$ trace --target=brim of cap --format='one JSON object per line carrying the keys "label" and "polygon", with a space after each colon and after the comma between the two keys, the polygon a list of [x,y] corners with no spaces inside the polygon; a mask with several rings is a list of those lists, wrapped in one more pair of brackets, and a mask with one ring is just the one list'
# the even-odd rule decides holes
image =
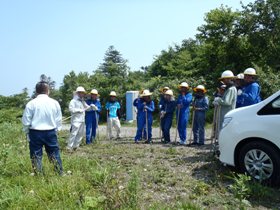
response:
{"label": "brim of cap", "polygon": [[142,94],[141,97],[147,96],[151,96],[153,94],[151,93],[147,94]]}
{"label": "brim of cap", "polygon": [[195,88],[193,89],[196,93],[198,90],[202,90],[205,94],[207,91],[206,89]]}
{"label": "brim of cap", "polygon": [[185,86],[179,85],[178,87],[180,88],[184,87],[187,88],[191,88],[189,86]]}
{"label": "brim of cap", "polygon": [[255,76],[259,76],[256,74],[252,74],[244,73],[244,75]]}
{"label": "brim of cap", "polygon": [[232,79],[236,77],[234,76],[230,76],[232,77],[220,77],[219,80],[226,79]]}

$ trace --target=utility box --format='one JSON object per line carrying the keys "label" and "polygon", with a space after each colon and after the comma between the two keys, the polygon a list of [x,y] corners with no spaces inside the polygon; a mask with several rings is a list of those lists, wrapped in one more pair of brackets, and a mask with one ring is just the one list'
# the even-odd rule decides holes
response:
{"label": "utility box", "polygon": [[126,121],[129,122],[134,122],[132,121],[136,120],[136,114],[133,104],[134,100],[138,97],[139,93],[139,91],[127,91],[126,94]]}

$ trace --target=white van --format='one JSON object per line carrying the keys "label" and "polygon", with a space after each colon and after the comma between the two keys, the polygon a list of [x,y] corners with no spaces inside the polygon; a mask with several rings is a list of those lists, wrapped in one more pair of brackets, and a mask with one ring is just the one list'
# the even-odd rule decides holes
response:
{"label": "white van", "polygon": [[254,105],[233,110],[226,114],[221,132],[219,136],[219,150],[220,154],[219,159],[226,165],[235,166],[242,172],[249,174],[255,179],[271,185],[280,185],[280,90],[267,99],[255,105]]}

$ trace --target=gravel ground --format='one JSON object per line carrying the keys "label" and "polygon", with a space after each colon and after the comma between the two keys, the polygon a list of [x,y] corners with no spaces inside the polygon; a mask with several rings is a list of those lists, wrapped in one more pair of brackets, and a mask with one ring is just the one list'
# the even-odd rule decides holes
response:
{"label": "gravel ground", "polygon": [[[126,126],[122,126],[121,129],[121,134],[122,138],[131,139],[133,139],[136,133],[136,127]],[[160,131],[159,127],[153,127],[152,132],[152,138],[155,139],[159,139],[160,137]],[[106,136],[107,128],[105,125],[100,125],[98,130],[100,136]],[[173,141],[175,140],[176,130],[175,128],[171,128],[170,134],[171,136],[171,140]],[[206,139],[208,139],[209,141],[211,134],[211,129],[206,129]],[[65,124],[62,126],[62,130],[70,130],[70,126],[69,124]],[[187,133],[188,137],[187,139],[191,138],[190,137],[191,130],[189,127]],[[177,142],[179,139],[178,134],[177,136]]]}

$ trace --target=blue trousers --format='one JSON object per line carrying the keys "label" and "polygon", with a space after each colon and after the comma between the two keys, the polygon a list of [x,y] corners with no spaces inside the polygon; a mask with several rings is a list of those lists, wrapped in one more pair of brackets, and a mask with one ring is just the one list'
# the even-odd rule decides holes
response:
{"label": "blue trousers", "polygon": [[205,140],[205,121],[206,115],[205,117],[205,112],[200,111],[196,111],[195,113],[193,127],[194,142],[204,144]]}
{"label": "blue trousers", "polygon": [[[180,113],[179,119],[178,130],[179,136],[182,143],[186,143],[187,133],[187,126],[188,122],[189,114],[183,113],[182,114]],[[178,121],[178,118],[177,119]]]}
{"label": "blue trousers", "polygon": [[[146,122],[144,125],[144,129],[143,127],[141,138],[138,140],[143,140],[141,139],[147,140],[146,137],[147,139],[147,135]],[[140,123],[141,125],[140,121],[140,117],[138,116],[137,116],[137,128],[141,126]]]}
{"label": "blue trousers", "polygon": [[45,147],[46,152],[48,156],[49,161],[53,163],[56,171],[60,174],[64,173],[63,172],[62,163],[59,150],[59,146],[57,136],[57,134],[55,130],[48,130],[44,131],[34,130],[30,129],[29,134],[30,143],[29,141],[30,156],[31,160],[33,169],[37,172],[43,172],[42,161],[43,151],[43,147]]}
{"label": "blue trousers", "polygon": [[96,112],[90,112],[92,113],[87,113],[85,118],[86,130],[86,144],[88,144],[92,143],[96,136],[97,123],[96,120],[98,120],[99,115],[94,113]]}
{"label": "blue trousers", "polygon": [[[142,139],[142,134],[143,130],[146,126],[146,118],[144,113],[143,115],[138,118],[137,127],[137,133],[136,131],[135,141],[140,141],[138,140]],[[152,116],[149,116],[148,119],[148,141],[150,141],[152,137],[152,126],[153,120]],[[146,138],[146,137],[147,136],[143,137]]]}
{"label": "blue trousers", "polygon": [[172,125],[172,117],[173,117],[172,115],[168,115],[166,114],[161,120],[161,127],[164,139],[166,142],[170,142],[170,129]]}

